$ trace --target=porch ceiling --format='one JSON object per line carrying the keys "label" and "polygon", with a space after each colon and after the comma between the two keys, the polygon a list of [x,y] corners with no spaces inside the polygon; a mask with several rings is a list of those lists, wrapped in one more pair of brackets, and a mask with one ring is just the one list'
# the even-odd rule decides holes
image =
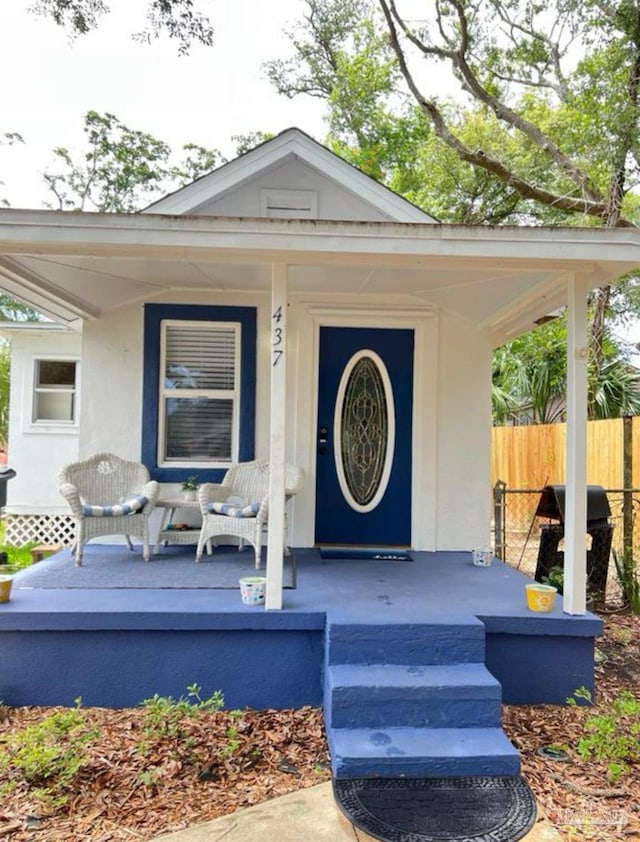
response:
{"label": "porch ceiling", "polygon": [[428,304],[449,311],[490,332],[495,345],[532,327],[535,320],[565,303],[567,279],[572,272],[586,275],[592,287],[610,282],[640,265],[640,233],[634,229],[491,228],[427,224],[322,222],[303,220],[232,219],[170,216],[69,213],[0,209],[0,289],[64,323],[92,317],[134,302],[186,291],[223,290],[257,293],[270,292],[272,263],[288,264],[290,294],[311,298],[326,295],[404,296],[406,303]]}

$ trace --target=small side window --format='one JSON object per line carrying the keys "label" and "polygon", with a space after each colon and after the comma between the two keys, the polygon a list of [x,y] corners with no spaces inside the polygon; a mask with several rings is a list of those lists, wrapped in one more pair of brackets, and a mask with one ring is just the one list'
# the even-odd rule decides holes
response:
{"label": "small side window", "polygon": [[43,422],[63,422],[72,423],[76,421],[77,362],[73,361],[39,359],[34,362],[34,394],[32,419],[34,423]]}

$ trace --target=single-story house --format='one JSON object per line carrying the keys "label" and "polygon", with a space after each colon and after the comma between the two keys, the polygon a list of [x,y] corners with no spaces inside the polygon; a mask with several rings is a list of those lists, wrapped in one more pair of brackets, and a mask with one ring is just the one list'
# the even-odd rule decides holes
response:
{"label": "single-story house", "polygon": [[[288,544],[303,551],[322,546],[402,548],[436,559],[440,579],[490,539],[491,351],[534,326],[538,319],[566,304],[569,316],[569,367],[565,590],[562,607],[551,617],[531,618],[519,607],[495,624],[489,655],[511,700],[554,700],[553,691],[537,699],[527,653],[553,661],[559,696],[567,693],[561,675],[567,663],[578,664],[585,685],[593,680],[593,640],[600,627],[585,606],[585,461],[588,292],[635,268],[640,260],[640,235],[637,230],[443,225],[294,127],[133,215],[0,209],[0,288],[50,317],[56,326],[14,329],[14,374],[10,463],[18,472],[8,487],[8,516],[66,515],[55,478],[63,463],[104,451],[143,462],[168,496],[192,473],[202,481],[219,481],[230,464],[266,457],[271,463],[271,513],[267,552],[266,626],[301,633],[301,619],[294,620],[294,591],[282,591],[285,462],[302,467],[306,481],[288,509]],[[38,609],[14,601],[0,613],[0,634],[45,628],[41,596],[21,591]],[[152,598],[120,594],[104,625],[143,633]],[[296,650],[297,666],[313,683],[326,667],[321,643]],[[78,622],[78,606],[68,594],[51,611],[48,629],[61,630],[63,604],[84,630],[98,621],[102,607]],[[313,694],[267,694],[265,704],[319,701]],[[206,621],[232,632],[243,619],[222,612]],[[532,633],[539,644],[509,648],[517,636]],[[188,633],[202,632],[203,618],[193,608]],[[154,622],[159,622],[164,595],[153,596]],[[264,652],[252,656],[255,669],[269,669]],[[313,634],[322,635],[322,621],[314,614]],[[187,622],[172,615],[173,629]],[[394,601],[382,593],[379,606]]]}

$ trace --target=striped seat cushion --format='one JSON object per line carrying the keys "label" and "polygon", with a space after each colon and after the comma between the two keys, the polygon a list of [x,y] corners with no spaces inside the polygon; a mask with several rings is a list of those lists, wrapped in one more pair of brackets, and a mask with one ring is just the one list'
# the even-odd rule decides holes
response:
{"label": "striped seat cushion", "polygon": [[84,517],[113,517],[133,514],[142,510],[149,499],[142,495],[131,495],[115,505],[90,505],[86,504],[82,506],[82,513]]}
{"label": "striped seat cushion", "polygon": [[255,518],[260,508],[260,503],[254,503],[244,506],[239,506],[229,503],[213,502],[208,504],[207,508],[209,512],[237,518]]}

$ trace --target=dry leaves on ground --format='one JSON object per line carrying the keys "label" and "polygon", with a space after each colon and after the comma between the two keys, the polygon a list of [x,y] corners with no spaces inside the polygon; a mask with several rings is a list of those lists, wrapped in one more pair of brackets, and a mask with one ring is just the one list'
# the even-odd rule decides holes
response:
{"label": "dry leaves on ground", "polygon": [[[32,795],[26,783],[19,781],[3,799],[0,811],[0,839],[8,838],[12,842],[36,839],[40,842],[111,842],[118,840],[147,840],[166,831],[184,828],[329,779],[330,775],[321,712],[308,707],[297,710],[244,711],[238,716],[226,711],[201,713],[182,722],[183,735],[155,739],[144,734],[148,713],[142,708],[119,710],[88,708],[83,711],[91,727],[97,729],[99,736],[87,746],[88,762],[80,772],[66,803],[58,810]],[[7,718],[0,727],[0,738],[36,723],[60,708],[31,708],[7,709]]]}
{"label": "dry leaves on ground", "polygon": [[[5,769],[0,775],[15,782],[0,806],[0,842],[111,842],[149,840],[162,833],[183,828],[330,779],[321,712],[311,708],[281,711],[203,712],[180,723],[181,735],[156,739],[144,733],[148,715],[144,708],[117,710],[89,708],[82,711],[99,736],[86,745],[87,763],[79,772],[66,803],[57,809],[34,797],[32,789]],[[575,748],[588,718],[596,712],[610,710],[611,701],[626,689],[636,691],[640,683],[640,620],[626,616],[612,616],[606,620],[606,636],[599,644],[598,691],[596,708],[541,706],[506,706],[504,714],[504,728],[521,753],[523,772],[536,796],[566,841],[602,842],[640,839],[640,767],[636,764],[615,782],[608,780],[606,762],[581,759]],[[59,711],[54,708],[5,708],[0,728],[0,742]],[[563,762],[545,759],[536,752],[548,745],[566,747],[570,760]]]}
{"label": "dry leaves on ground", "polygon": [[[625,690],[638,694],[640,683],[640,618],[624,615],[605,616],[605,635],[596,645],[596,704],[592,707],[546,706],[505,706],[503,724],[507,734],[520,752],[523,773],[537,798],[565,840],[592,842],[621,842],[625,840],[640,840],[640,764],[628,763],[628,772],[612,782],[608,774],[607,762],[581,758],[575,747],[585,732],[585,722],[594,715],[611,714],[613,701]],[[566,750],[567,760],[546,759],[537,752],[545,746],[556,746]]]}

